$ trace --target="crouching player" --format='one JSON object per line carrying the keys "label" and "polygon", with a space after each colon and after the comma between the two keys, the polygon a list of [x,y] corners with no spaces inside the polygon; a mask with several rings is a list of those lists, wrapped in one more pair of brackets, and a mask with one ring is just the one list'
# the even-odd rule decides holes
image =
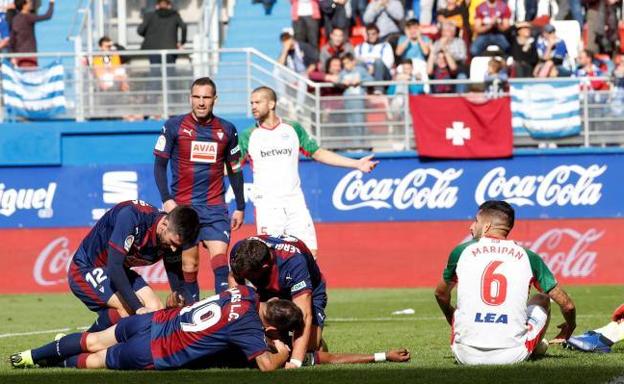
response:
{"label": "crouching player", "polygon": [[245,279],[255,286],[262,302],[274,297],[291,300],[303,311],[304,326],[302,332],[295,333],[292,346],[291,360],[286,364],[286,368],[296,368],[301,367],[308,351],[313,352],[321,349],[322,341],[322,333],[325,317],[325,308],[327,303],[326,284],[323,276],[311,252],[302,241],[292,237],[273,237],[266,235],[260,235],[239,241],[232,249],[230,255],[230,265],[234,279],[241,284]]}
{"label": "crouching player", "polygon": [[581,335],[570,337],[566,343],[566,347],[586,352],[608,353],[611,352],[611,347],[616,343],[624,339],[624,304],[621,304],[614,312],[609,323],[602,327],[594,330],[588,331]]}
{"label": "crouching player", "polygon": [[257,310],[257,297],[253,290],[244,286],[238,286],[185,307],[162,310],[146,314],[127,317],[102,332],[75,333],[38,348],[14,354],[10,359],[13,367],[52,366],[84,368],[106,368],[120,370],[156,369],[160,370],[180,368],[192,365],[194,361],[218,354],[233,346],[241,350],[249,361],[254,360],[260,370],[268,372],[284,365],[290,355],[287,346],[278,340],[273,343],[274,353],[270,352],[265,337],[265,330],[281,332],[301,332],[303,320],[301,312],[291,301],[275,300]]}
{"label": "crouching player", "polygon": [[183,295],[187,305],[197,301],[199,292],[197,282],[186,282],[183,277],[181,262],[182,245],[194,242],[199,230],[199,221],[197,213],[189,206],[179,206],[167,214],[142,201],[135,200],[119,203],[108,211],[95,225],[81,243],[73,257],[68,272],[68,279],[71,291],[91,310],[97,313],[98,318],[88,331],[93,332],[103,330],[116,323],[120,318],[133,314],[143,314],[163,308],[162,302],[140,275],[130,269],[132,267],[150,265],[163,260],[172,290],[177,291]]}
{"label": "crouching player", "polygon": [[[561,330],[553,342],[561,342],[570,337],[575,327],[575,306],[564,290],[560,288],[551,272],[539,256],[506,238],[513,227],[515,214],[513,208],[505,201],[487,201],[481,205],[470,230],[474,239],[455,248],[450,255],[443,277],[435,292],[438,303],[452,329],[451,348],[458,363],[470,365],[483,364],[511,364],[526,360],[537,352],[536,348],[539,344],[544,353],[548,344],[542,341],[550,319],[550,298],[560,306],[565,322],[558,326]],[[527,302],[530,284],[546,294],[540,293]],[[456,308],[451,305],[451,291],[456,284],[458,288]]]}

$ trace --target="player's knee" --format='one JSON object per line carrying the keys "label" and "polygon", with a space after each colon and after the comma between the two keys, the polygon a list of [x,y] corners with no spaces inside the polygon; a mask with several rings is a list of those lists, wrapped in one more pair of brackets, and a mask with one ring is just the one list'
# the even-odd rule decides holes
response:
{"label": "player's knee", "polygon": [[89,352],[95,353],[105,348],[104,345],[101,340],[101,332],[96,332],[94,333],[88,333],[86,338],[84,338],[84,343],[85,343],[84,347],[86,347],[86,351]]}
{"label": "player's knee", "polygon": [[151,312],[159,310],[164,309],[164,306],[161,300],[157,298],[155,300],[151,300],[145,303],[145,307]]}
{"label": "player's knee", "polygon": [[529,302],[529,305],[536,305],[540,306],[545,309],[548,314],[550,311],[550,297],[547,295],[542,293],[538,293],[531,298]]}
{"label": "player's knee", "polygon": [[96,369],[99,368],[106,368],[106,349],[105,349],[98,352],[90,354],[87,358],[86,361],[86,368]]}

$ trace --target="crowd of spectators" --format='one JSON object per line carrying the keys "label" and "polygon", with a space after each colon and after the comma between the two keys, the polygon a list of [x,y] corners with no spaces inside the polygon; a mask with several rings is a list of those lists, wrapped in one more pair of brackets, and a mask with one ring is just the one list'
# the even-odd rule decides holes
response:
{"label": "crowd of spectators", "polygon": [[[370,79],[377,81],[393,80],[458,80],[451,84],[432,83],[430,87],[417,86],[404,88],[411,93],[437,93],[466,92],[472,88],[459,82],[471,76],[471,63],[475,57],[488,57],[481,78],[485,80],[482,90],[489,94],[501,94],[508,78],[621,76],[620,54],[624,52],[624,46],[620,47],[620,33],[624,37],[623,0],[308,0],[291,0],[292,30],[282,32],[283,49],[278,61],[314,81],[335,83],[331,94],[397,93],[396,87],[375,86],[365,90],[360,87],[360,82]],[[581,37],[571,45],[565,31],[557,33],[556,20],[566,20]],[[588,86],[595,90],[607,88],[606,82],[591,81]],[[351,64],[353,57],[356,68],[346,68],[345,63]],[[335,76],[347,72],[349,76]]]}

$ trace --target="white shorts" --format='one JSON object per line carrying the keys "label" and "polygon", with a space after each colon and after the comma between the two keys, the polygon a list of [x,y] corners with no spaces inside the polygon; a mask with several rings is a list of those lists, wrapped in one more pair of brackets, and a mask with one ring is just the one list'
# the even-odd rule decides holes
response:
{"label": "white shorts", "polygon": [[451,348],[456,360],[459,364],[470,365],[482,365],[486,364],[501,365],[518,363],[527,360],[531,355],[541,340],[547,328],[548,319],[548,315],[542,306],[532,305],[527,308],[529,316],[527,322],[527,332],[524,336],[524,343],[516,347],[509,348],[489,349],[483,349],[456,343],[451,344]]}
{"label": "white shorts", "polygon": [[303,241],[310,250],[317,250],[317,240],[314,225],[309,211],[302,195],[289,198],[285,198],[278,202],[270,201],[260,198],[256,198],[254,202],[256,223],[258,233],[278,236],[281,235],[288,235],[293,236]]}

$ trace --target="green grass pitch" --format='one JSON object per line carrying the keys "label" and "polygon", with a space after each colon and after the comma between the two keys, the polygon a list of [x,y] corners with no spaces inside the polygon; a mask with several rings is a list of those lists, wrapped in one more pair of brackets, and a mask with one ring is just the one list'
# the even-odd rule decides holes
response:
{"label": "green grass pitch", "polygon": [[[145,372],[117,372],[100,370],[50,369],[13,370],[7,360],[10,353],[30,348],[52,340],[57,329],[88,326],[95,317],[71,294],[11,295],[0,296],[0,383],[114,383],[118,384],[141,383],[159,384],[164,383],[281,383],[434,383],[606,383],[621,375],[619,382],[624,382],[624,344],[615,346],[613,353],[604,355],[578,353],[551,346],[544,359],[506,367],[462,367],[455,364],[449,348],[449,328],[438,310],[431,289],[414,289],[376,290],[332,290],[329,294],[328,318],[324,336],[331,350],[338,352],[374,352],[404,346],[412,352],[412,361],[406,364],[383,363],[355,366],[327,366],[307,368],[294,371],[281,371],[267,374],[251,370],[233,370],[221,369],[197,371]],[[624,300],[624,286],[595,287],[566,287],[577,305],[578,321],[577,333],[603,325],[614,308]],[[556,325],[563,321],[555,305],[550,328],[546,336],[550,339],[556,334]],[[415,308],[415,315],[390,315],[393,311],[408,308]],[[16,336],[15,333],[31,333],[35,331],[50,331],[46,333]]]}

